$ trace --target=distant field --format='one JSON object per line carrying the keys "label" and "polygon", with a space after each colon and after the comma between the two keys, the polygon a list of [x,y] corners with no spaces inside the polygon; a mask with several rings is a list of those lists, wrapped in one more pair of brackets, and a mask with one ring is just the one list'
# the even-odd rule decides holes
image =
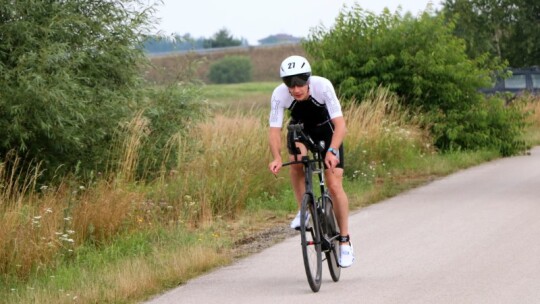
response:
{"label": "distant field", "polygon": [[285,44],[272,47],[252,47],[244,49],[233,48],[229,51],[225,50],[218,52],[199,54],[194,52],[188,53],[182,53],[150,58],[152,65],[145,70],[145,75],[146,79],[153,83],[160,84],[166,84],[178,81],[184,81],[195,77],[202,80],[203,82],[208,83],[207,75],[210,64],[226,56],[237,55],[250,56],[253,69],[252,73],[254,82],[272,82],[279,81],[279,66],[283,59],[291,55],[300,55],[305,56],[305,52],[300,44]]}
{"label": "distant field", "polygon": [[255,82],[239,84],[212,84],[204,86],[202,90],[205,97],[212,106],[221,109],[230,110],[228,111],[247,113],[260,110],[269,111],[270,105],[270,99],[273,89],[281,82],[278,81],[274,82]]}

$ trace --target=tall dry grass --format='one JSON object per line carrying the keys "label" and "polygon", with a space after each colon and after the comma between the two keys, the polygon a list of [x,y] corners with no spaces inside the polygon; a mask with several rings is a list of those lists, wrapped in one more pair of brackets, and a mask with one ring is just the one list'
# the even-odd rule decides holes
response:
{"label": "tall dry grass", "polygon": [[[36,273],[67,261],[74,257],[76,249],[83,244],[90,242],[98,245],[106,243],[123,232],[137,227],[133,220],[137,203],[144,201],[144,194],[130,189],[130,183],[133,179],[133,172],[137,162],[137,150],[140,146],[141,134],[145,132],[144,119],[138,114],[127,129],[129,133],[124,142],[124,148],[121,152],[121,163],[116,167],[120,169],[110,176],[101,176],[97,181],[90,185],[79,184],[75,178],[66,178],[53,186],[42,186],[36,189],[36,182],[40,174],[39,166],[25,166],[17,156],[10,157],[0,165],[0,278],[7,279],[12,278],[27,279],[31,273]],[[28,167],[28,171],[21,172]]]}
{"label": "tall dry grass", "polygon": [[39,173],[39,164],[26,172],[22,172],[23,168],[19,157],[10,154],[4,163],[0,165],[0,276],[26,277],[35,267],[47,266],[62,245],[62,239],[57,235],[59,219],[61,215],[61,209],[55,208],[58,200],[57,193],[51,192],[44,196],[38,195],[35,191],[35,186]]}
{"label": "tall dry grass", "polygon": [[130,182],[134,181],[135,176],[139,161],[139,153],[143,143],[150,133],[149,126],[150,122],[144,115],[144,110],[140,110],[135,115],[123,128],[127,136],[124,137],[120,145],[116,148],[121,156],[116,166],[112,167],[118,171],[113,173],[117,175],[125,182]]}
{"label": "tall dry grass", "polygon": [[529,122],[530,122],[533,127],[540,129],[540,96],[526,96],[528,97],[524,97],[521,101],[524,105],[523,110],[528,113],[527,117]]}
{"label": "tall dry grass", "polygon": [[347,123],[348,132],[345,142],[347,175],[354,178],[361,178],[368,181],[379,178],[384,174],[388,174],[386,167],[400,168],[399,164],[416,163],[412,160],[423,154],[433,152],[432,142],[428,132],[422,126],[418,117],[403,108],[399,105],[397,97],[383,88],[372,91],[370,95],[359,103],[351,100],[343,112]]}
{"label": "tall dry grass", "polygon": [[243,211],[248,198],[256,196],[265,191],[272,191],[276,184],[268,178],[269,174],[265,171],[269,156],[267,140],[267,131],[259,114],[243,114],[239,112],[231,115],[218,114],[211,119],[196,126],[188,137],[182,141],[190,146],[186,149],[184,144],[179,154],[183,156],[173,175],[166,178],[166,182],[155,185],[158,193],[159,200],[165,201],[177,211],[176,217],[186,222],[197,225],[211,221],[215,216],[233,218]]}
{"label": "tall dry grass", "polygon": [[526,113],[526,117],[528,126],[525,137],[529,140],[531,145],[540,145],[540,96],[526,96],[521,102],[523,106],[522,110]]}

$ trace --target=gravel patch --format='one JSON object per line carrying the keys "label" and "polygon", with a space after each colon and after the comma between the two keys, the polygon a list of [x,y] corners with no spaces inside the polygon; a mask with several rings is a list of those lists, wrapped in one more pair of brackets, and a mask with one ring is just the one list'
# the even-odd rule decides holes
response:
{"label": "gravel patch", "polygon": [[234,244],[234,248],[233,250],[235,258],[241,258],[252,254],[257,253],[278,243],[286,239],[287,238],[292,237],[298,234],[298,231],[291,229],[288,225],[281,225],[268,228],[236,241]]}

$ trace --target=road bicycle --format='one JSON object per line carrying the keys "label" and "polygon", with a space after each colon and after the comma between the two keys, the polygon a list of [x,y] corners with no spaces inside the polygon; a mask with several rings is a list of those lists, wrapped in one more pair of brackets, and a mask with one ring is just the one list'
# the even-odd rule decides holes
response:
{"label": "road bicycle", "polygon": [[[328,264],[330,274],[334,282],[338,281],[340,277],[341,269],[338,262],[339,246],[339,230],[333,208],[333,203],[325,184],[324,171],[324,163],[323,154],[325,150],[324,142],[316,143],[307,135],[303,131],[303,124],[290,124],[288,127],[289,132],[292,132],[294,141],[304,144],[308,150],[308,155],[302,156],[299,161],[296,154],[294,161],[283,163],[283,166],[298,164],[302,164],[304,168],[305,178],[305,191],[301,205],[301,223],[300,230],[303,259],[308,282],[313,292],[318,292],[321,286],[322,272],[322,262],[326,260]],[[318,175],[319,185],[319,190],[316,195],[313,188],[313,176]],[[323,252],[325,257],[323,261]]]}

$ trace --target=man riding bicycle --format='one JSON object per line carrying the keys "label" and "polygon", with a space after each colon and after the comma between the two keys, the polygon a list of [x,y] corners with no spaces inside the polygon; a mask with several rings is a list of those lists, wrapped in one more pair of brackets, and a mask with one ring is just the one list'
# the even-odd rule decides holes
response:
{"label": "man riding bicycle", "polygon": [[[306,58],[299,56],[290,56],[283,61],[280,67],[280,77],[284,82],[274,89],[271,100],[269,143],[273,158],[268,167],[273,174],[277,174],[282,166],[281,151],[281,130],[284,118],[285,109],[289,110],[291,115],[291,123],[302,123],[304,127],[304,132],[316,142],[324,141],[326,149],[324,154],[325,170],[325,177],[330,194],[335,203],[334,208],[340,231],[340,254],[339,263],[341,267],[350,267],[354,261],[353,247],[349,237],[348,224],[348,217],[349,207],[348,198],[343,188],[343,167],[344,163],[343,148],[343,141],[347,131],[340,104],[332,84],[328,79],[318,76],[311,75],[311,67]],[[305,191],[303,164],[290,165],[290,174],[292,186],[299,208]],[[302,144],[294,141],[290,132],[287,135],[287,147],[291,161],[308,153],[307,148]],[[301,218],[300,210],[291,223],[291,228],[299,229]]]}

